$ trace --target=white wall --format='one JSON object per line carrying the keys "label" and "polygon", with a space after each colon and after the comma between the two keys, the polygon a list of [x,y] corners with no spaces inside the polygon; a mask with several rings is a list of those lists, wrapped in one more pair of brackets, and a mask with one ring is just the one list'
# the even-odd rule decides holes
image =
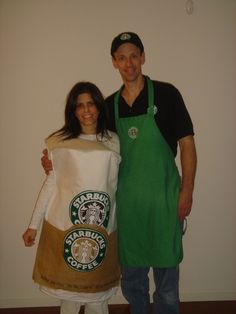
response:
{"label": "white wall", "polygon": [[[236,298],[236,252],[235,248],[236,230],[235,166],[236,154],[235,141],[236,57],[236,0],[194,0],[194,14],[188,15],[185,9],[185,0],[122,0],[118,1],[108,0],[0,0],[0,139],[1,143],[0,166],[0,206],[1,210],[0,233],[0,307],[11,307],[53,305],[58,302],[41,294],[31,280],[31,276],[36,248],[25,248],[21,236],[28,223],[36,197],[44,177],[40,164],[41,152],[44,146],[43,139],[46,135],[62,125],[65,96],[74,83],[80,80],[92,80],[103,90],[105,96],[119,87],[121,82],[118,74],[112,68],[109,52],[111,40],[118,33],[125,30],[138,32],[143,40],[146,52],[146,64],[143,72],[153,78],[171,82],[177,86],[182,93],[194,122],[199,161],[192,215],[189,219],[189,227],[184,240],[185,258],[181,266],[181,277],[180,288],[182,301],[205,300],[231,300]],[[111,302],[116,303],[125,302],[120,292]]]}

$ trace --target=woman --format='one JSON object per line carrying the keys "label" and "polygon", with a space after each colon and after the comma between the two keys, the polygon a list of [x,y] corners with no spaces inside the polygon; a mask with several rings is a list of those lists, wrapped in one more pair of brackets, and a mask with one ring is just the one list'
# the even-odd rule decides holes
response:
{"label": "woman", "polygon": [[33,280],[39,284],[42,291],[61,300],[61,314],[78,314],[81,304],[85,304],[85,313],[96,313],[103,314],[108,313],[108,299],[116,292],[120,277],[116,243],[116,210],[115,195],[117,184],[117,177],[120,160],[119,149],[119,141],[117,135],[106,129],[107,117],[104,99],[99,89],[93,84],[89,82],[79,82],[73,87],[68,95],[65,110],[65,124],[61,129],[55,132],[46,139],[46,143],[53,166],[53,170],[47,177],[40,192],[29,226],[22,236],[26,246],[32,246],[35,242],[36,235],[42,221],[43,225],[33,273]]}

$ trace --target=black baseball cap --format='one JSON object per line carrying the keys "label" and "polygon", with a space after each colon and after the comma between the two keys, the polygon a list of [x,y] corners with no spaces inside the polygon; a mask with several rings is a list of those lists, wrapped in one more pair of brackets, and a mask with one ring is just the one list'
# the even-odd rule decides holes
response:
{"label": "black baseball cap", "polygon": [[114,53],[122,44],[129,43],[133,44],[140,49],[141,53],[143,53],[144,49],[144,47],[141,40],[137,34],[132,32],[122,32],[113,39],[111,46],[111,55],[113,56]]}

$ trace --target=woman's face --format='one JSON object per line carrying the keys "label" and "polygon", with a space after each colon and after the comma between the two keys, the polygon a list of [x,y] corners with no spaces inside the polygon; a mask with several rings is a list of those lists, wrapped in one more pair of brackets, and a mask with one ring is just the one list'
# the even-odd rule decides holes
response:
{"label": "woman's face", "polygon": [[75,111],[75,115],[79,121],[81,125],[82,129],[82,133],[89,134],[96,134],[97,121],[99,114],[99,112],[90,94],[88,93],[83,93],[78,96],[77,101],[77,106]]}

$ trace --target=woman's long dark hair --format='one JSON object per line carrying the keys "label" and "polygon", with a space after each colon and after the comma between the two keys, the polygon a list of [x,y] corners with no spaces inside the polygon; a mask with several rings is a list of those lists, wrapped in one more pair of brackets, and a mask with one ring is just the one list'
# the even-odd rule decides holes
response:
{"label": "woman's long dark hair", "polygon": [[99,134],[103,137],[109,137],[107,130],[107,122],[108,116],[104,98],[101,92],[97,86],[90,82],[77,82],[73,87],[67,96],[65,110],[64,115],[65,119],[65,123],[63,127],[57,131],[52,133],[49,137],[55,135],[62,136],[64,140],[76,138],[81,134],[82,129],[79,121],[75,114],[77,103],[78,96],[83,93],[88,93],[93,100],[99,113],[98,118],[96,132],[97,136]]}

